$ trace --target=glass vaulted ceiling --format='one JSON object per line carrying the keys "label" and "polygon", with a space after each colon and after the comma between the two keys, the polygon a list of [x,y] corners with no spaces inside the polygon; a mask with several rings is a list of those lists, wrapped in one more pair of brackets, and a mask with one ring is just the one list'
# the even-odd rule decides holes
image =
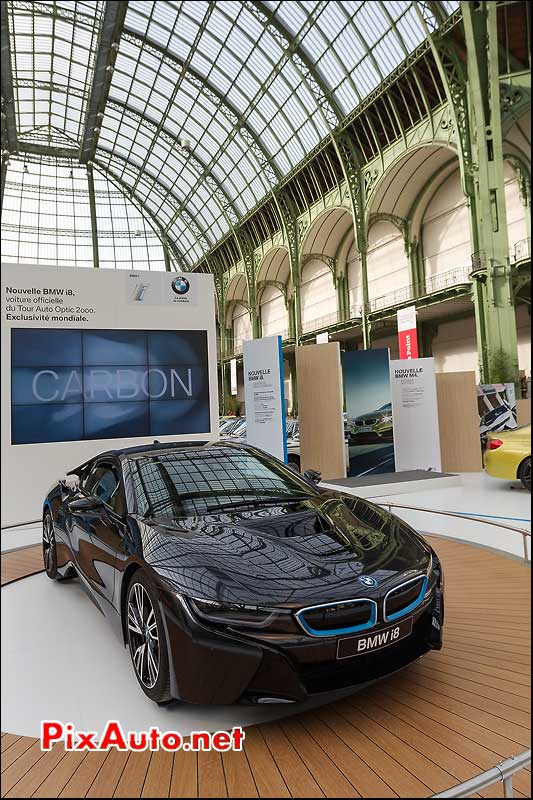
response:
{"label": "glass vaulted ceiling", "polygon": [[[158,221],[191,266],[268,193],[274,184],[300,163],[315,146],[421,43],[425,35],[413,2],[404,1],[308,0],[219,0],[215,3],[192,0],[182,2],[133,0],[128,5],[94,161],[132,191]],[[18,139],[43,144],[80,146],[106,2],[25,2],[7,2]],[[447,15],[458,8],[459,2],[435,3]]]}

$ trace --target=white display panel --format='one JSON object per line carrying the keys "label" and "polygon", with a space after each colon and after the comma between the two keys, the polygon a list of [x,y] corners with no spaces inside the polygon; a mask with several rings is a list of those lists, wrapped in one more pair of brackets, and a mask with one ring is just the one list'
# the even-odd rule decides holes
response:
{"label": "white display panel", "polygon": [[2,492],[2,526],[39,518],[44,497],[50,485],[68,471],[101,451],[154,441],[203,440],[218,437],[218,411],[214,291],[212,275],[74,269],[6,264],[2,266],[2,457],[4,462]]}
{"label": "white display panel", "polygon": [[390,380],[394,433],[394,447],[396,471],[421,470],[441,471],[441,463],[439,427],[434,358],[420,358],[407,360],[390,360]]}
{"label": "white display panel", "polygon": [[244,376],[247,443],[266,451],[283,461],[287,462],[286,420],[283,361],[280,335],[253,340],[249,340],[244,343]]}

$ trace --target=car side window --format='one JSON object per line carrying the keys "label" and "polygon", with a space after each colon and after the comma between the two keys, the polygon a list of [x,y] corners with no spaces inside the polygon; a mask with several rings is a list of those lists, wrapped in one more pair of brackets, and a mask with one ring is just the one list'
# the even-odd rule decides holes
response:
{"label": "car side window", "polygon": [[123,497],[120,486],[120,480],[116,469],[113,465],[107,464],[99,464],[93,469],[88,478],[84,488],[87,493],[99,498],[103,502],[119,513],[123,511]]}

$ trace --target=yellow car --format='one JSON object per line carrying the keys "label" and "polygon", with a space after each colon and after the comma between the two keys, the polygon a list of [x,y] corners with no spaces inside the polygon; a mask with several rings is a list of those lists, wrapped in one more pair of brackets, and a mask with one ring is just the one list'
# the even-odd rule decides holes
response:
{"label": "yellow car", "polygon": [[510,480],[520,479],[525,488],[531,492],[531,424],[509,431],[487,433],[487,444],[485,452],[485,467],[488,474],[494,477]]}

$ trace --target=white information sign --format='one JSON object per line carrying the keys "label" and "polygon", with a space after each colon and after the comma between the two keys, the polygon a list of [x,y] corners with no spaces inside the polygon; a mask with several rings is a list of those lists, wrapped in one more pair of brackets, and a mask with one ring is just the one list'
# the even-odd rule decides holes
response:
{"label": "white information sign", "polygon": [[394,433],[394,444],[396,471],[419,470],[441,471],[440,443],[434,359],[430,358],[410,359],[408,363],[403,359],[390,361],[390,380]]}
{"label": "white information sign", "polygon": [[246,432],[248,444],[262,449],[283,461],[287,462],[286,417],[284,387],[283,360],[280,335],[245,341],[243,353],[246,418]]}
{"label": "white information sign", "polygon": [[236,396],[238,393],[237,368],[237,363],[236,359],[230,359],[230,392],[232,396]]}
{"label": "white information sign", "polygon": [[212,439],[218,436],[218,412],[213,275],[98,269],[60,268],[21,264],[2,264],[2,272],[2,480],[2,525],[16,524],[41,517],[43,500],[50,485],[90,458],[106,450],[159,441]]}

